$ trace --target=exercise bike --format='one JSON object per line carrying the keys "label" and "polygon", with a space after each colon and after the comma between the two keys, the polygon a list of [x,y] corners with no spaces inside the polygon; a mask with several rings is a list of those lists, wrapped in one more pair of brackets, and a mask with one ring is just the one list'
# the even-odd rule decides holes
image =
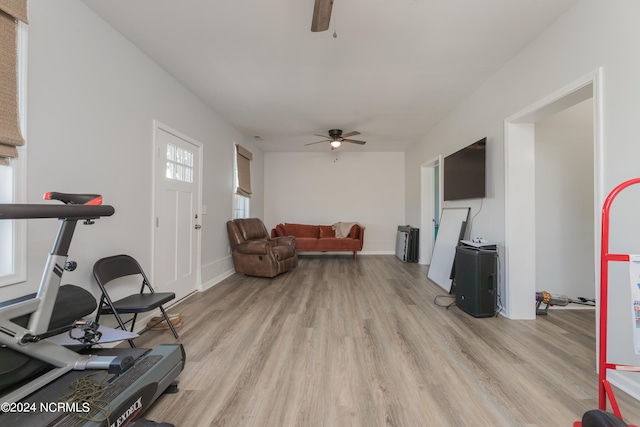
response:
{"label": "exercise bike", "polygon": [[[102,205],[102,196],[87,194],[70,194],[50,192],[45,195],[45,199],[62,201],[63,205],[35,204],[0,204],[0,219],[23,219],[56,218],[60,221],[57,235],[47,260],[37,293],[0,303],[0,403],[0,425],[38,426],[59,424],[75,426],[130,425],[166,390],[177,391],[175,379],[184,368],[185,354],[181,344],[160,345],[154,350],[133,348],[95,349],[91,347],[99,337],[92,322],[79,319],[94,311],[97,305],[95,299],[88,291],[73,285],[61,285],[63,272],[75,269],[75,262],[67,261],[69,249],[78,220],[87,225],[94,224],[97,219],[113,215],[115,211],[112,206]],[[80,378],[89,374],[101,373],[108,387],[102,399],[104,403],[99,409],[58,404],[62,390]],[[78,347],[69,348],[47,340],[51,335],[67,331],[81,325]]]}

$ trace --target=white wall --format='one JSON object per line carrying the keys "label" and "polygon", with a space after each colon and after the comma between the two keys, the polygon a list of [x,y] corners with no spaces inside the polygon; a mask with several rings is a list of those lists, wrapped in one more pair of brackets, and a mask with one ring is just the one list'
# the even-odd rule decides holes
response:
{"label": "white wall", "polygon": [[[202,279],[205,284],[230,271],[232,264],[227,253],[228,240],[225,223],[231,216],[234,141],[241,143],[254,153],[253,169],[254,213],[261,214],[263,197],[262,176],[262,153],[216,113],[98,17],[79,0],[29,0],[28,79],[28,203],[40,203],[46,191],[101,193],[106,203],[115,206],[116,215],[98,221],[94,226],[78,226],[70,251],[70,257],[80,264],[76,272],[64,274],[63,282],[77,284],[98,293],[91,274],[92,265],[99,257],[119,253],[129,253],[140,261],[144,269],[151,273],[152,148],[153,120],[157,120],[204,144],[203,202],[209,209],[202,222]],[[28,282],[1,289],[3,300],[35,291],[57,229],[57,220],[29,220],[28,225]]]}
{"label": "white wall", "polygon": [[268,152],[264,154],[265,176],[265,225],[270,229],[282,222],[327,225],[340,221],[356,221],[366,227],[362,253],[377,254],[395,253],[395,239],[398,225],[404,224],[404,154],[392,152],[380,153],[331,151],[325,152],[303,153],[282,153]]}
{"label": "white wall", "polygon": [[[484,136],[488,137],[488,195],[474,223],[474,233],[504,245],[504,119],[602,65],[603,69],[603,185],[605,194],[621,181],[640,175],[637,122],[640,115],[640,55],[635,55],[640,34],[640,2],[633,0],[582,0],[455,109],[404,155],[404,164],[397,153],[341,153],[338,163],[312,154],[264,154],[265,166],[262,170],[260,151],[220,117],[77,0],[30,0],[28,103],[28,202],[37,203],[45,191],[90,192],[103,193],[106,203],[115,205],[117,214],[90,227],[79,226],[71,251],[81,266],[64,280],[93,289],[90,269],[97,257],[125,251],[139,258],[147,270],[151,263],[151,164],[152,125],[154,118],[204,144],[204,203],[209,209],[203,220],[203,281],[213,280],[228,269],[227,240],[224,224],[231,212],[233,142],[241,142],[254,152],[252,215],[263,216],[269,228],[281,221],[329,223],[339,220],[356,220],[367,226],[364,248],[372,253],[393,251],[396,226],[401,223],[420,224],[420,165],[441,154],[446,155]],[[640,207],[640,189],[630,189],[617,199],[612,216],[611,250],[623,253],[639,253],[640,231],[636,214]],[[56,220],[31,220],[28,227],[28,283],[2,289],[3,300],[35,290],[56,229]],[[612,312],[609,348],[612,360],[640,365],[639,357],[633,354],[631,314],[622,309]],[[611,306],[625,307],[630,304],[627,267],[619,264],[612,267]],[[616,374],[616,382],[640,396],[640,383],[633,376],[627,380]],[[339,197],[331,196],[331,185],[339,189]],[[301,191],[300,183],[306,183],[312,191]],[[268,192],[262,192],[261,174],[264,178]],[[472,206],[473,216],[480,206]]]}
{"label": "white wall", "polygon": [[[405,153],[406,177],[407,222],[416,222],[420,217],[419,205],[420,165],[439,154],[446,155],[482,136],[488,136],[488,194],[482,211],[476,219],[473,229],[482,230],[483,236],[498,243],[504,249],[505,235],[504,120],[601,66],[603,70],[602,98],[603,128],[603,153],[599,160],[603,173],[602,182],[604,195],[621,182],[640,174],[637,160],[640,156],[640,145],[637,140],[640,111],[640,56],[631,54],[636,50],[640,34],[637,18],[640,14],[640,2],[633,0],[581,0],[438,124],[420,141]],[[640,190],[632,189],[616,202],[614,219],[618,231],[612,232],[611,245],[617,251],[640,252],[640,225],[634,216],[640,207]],[[640,364],[640,357],[634,355],[631,342],[632,330],[631,313],[621,309],[611,313],[609,351],[611,360]],[[627,266],[615,265],[611,273],[613,283],[617,283],[610,296],[611,307],[627,307],[630,303]],[[633,376],[628,381],[616,373],[613,377],[617,383],[640,397],[640,380]],[[499,280],[504,281],[504,267]],[[596,200],[600,206],[604,200]]]}
{"label": "white wall", "polygon": [[536,289],[568,296],[574,300],[578,297],[595,298],[594,240],[593,235],[594,225],[593,110],[593,100],[590,99],[535,123],[535,193]]}

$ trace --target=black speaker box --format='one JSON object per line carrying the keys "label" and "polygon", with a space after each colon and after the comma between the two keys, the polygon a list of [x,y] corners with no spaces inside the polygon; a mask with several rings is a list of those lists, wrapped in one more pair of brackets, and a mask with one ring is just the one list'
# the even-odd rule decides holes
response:
{"label": "black speaker box", "polygon": [[469,314],[475,317],[490,317],[496,315],[497,305],[497,251],[480,250],[459,245],[456,249],[455,262],[455,289],[456,305]]}

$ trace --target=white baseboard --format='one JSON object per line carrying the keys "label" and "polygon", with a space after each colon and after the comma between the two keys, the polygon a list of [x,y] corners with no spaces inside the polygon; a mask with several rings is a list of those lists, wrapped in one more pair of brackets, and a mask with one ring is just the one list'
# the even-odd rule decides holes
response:
{"label": "white baseboard", "polygon": [[[582,304],[573,304],[569,303],[571,304],[564,306],[553,305],[548,307],[548,311],[563,310],[577,310],[584,309],[595,310],[595,306],[586,305]],[[541,310],[546,308],[544,304],[543,303],[540,307]]]}
{"label": "white baseboard", "polygon": [[201,284],[199,292],[203,292],[211,288],[219,283],[225,279],[229,277],[235,273],[235,270],[231,269],[226,271],[212,279],[206,282]]}
{"label": "white baseboard", "polygon": [[[640,373],[629,372],[611,371],[611,370],[607,372],[607,378],[611,384],[615,386],[635,399],[640,401],[640,384],[638,380]],[[597,388],[597,383],[593,385]],[[635,377],[635,380],[632,378]]]}
{"label": "white baseboard", "polygon": [[[298,252],[298,256],[313,255],[313,256],[320,255],[338,255],[353,256],[353,251],[304,251],[302,252]],[[396,253],[392,251],[358,251],[356,256],[367,255],[393,255]]]}

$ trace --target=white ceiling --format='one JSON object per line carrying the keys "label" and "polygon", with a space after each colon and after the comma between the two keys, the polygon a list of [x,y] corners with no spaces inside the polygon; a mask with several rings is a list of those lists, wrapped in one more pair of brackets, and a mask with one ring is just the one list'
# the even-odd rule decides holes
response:
{"label": "white ceiling", "polygon": [[323,139],[312,134],[327,134],[329,129],[338,128],[345,132],[358,131],[362,134],[354,138],[368,141],[366,145],[343,144],[343,151],[403,151],[424,136],[431,127],[567,10],[577,0],[334,0],[330,31],[315,33],[310,31],[314,0],[83,0],[87,5],[250,139],[259,136],[255,143],[265,151],[327,151],[329,144],[303,145]]}

